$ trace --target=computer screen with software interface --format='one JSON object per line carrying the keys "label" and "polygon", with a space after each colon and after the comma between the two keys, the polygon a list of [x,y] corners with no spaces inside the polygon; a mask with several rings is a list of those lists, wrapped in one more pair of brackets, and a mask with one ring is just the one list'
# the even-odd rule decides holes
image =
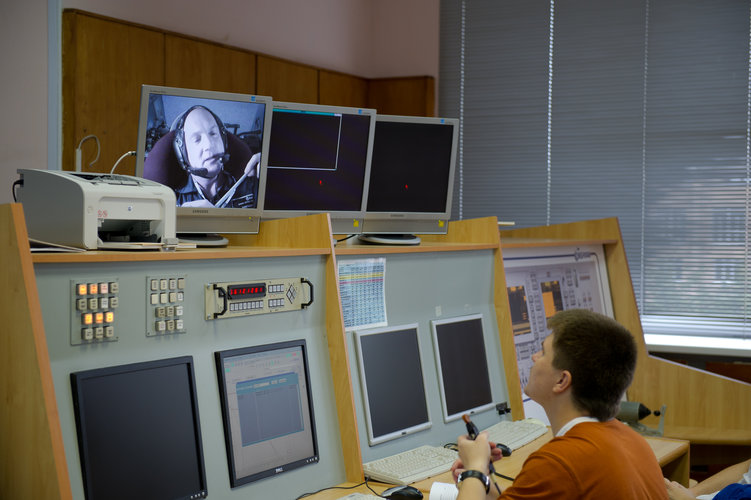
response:
{"label": "computer screen with software interface", "polygon": [[486,355],[484,334],[481,314],[441,319],[430,321],[436,358],[444,422],[448,422],[459,419],[465,414],[474,414],[494,407],[487,359]]}
{"label": "computer screen with software interface", "polygon": [[431,422],[428,410],[425,386],[416,324],[411,324],[360,331],[355,331],[356,345],[359,366],[360,382],[364,400],[368,437],[371,446],[430,428]]}
{"label": "computer screen with software interface", "polygon": [[305,340],[297,340],[266,345],[235,349],[215,353],[230,475],[230,485],[234,487],[317,462],[319,458]]}

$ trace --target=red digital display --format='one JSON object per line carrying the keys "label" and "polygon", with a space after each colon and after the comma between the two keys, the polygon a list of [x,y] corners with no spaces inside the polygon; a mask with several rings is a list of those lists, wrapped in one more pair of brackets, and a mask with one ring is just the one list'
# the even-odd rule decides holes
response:
{"label": "red digital display", "polygon": [[266,295],[266,283],[256,283],[254,284],[247,284],[231,285],[227,288],[229,299],[241,299],[263,297]]}

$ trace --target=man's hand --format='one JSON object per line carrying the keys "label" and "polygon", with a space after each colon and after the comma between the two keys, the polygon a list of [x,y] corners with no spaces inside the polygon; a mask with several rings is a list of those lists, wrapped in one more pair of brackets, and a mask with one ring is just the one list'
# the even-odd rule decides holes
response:
{"label": "man's hand", "polygon": [[244,174],[248,177],[258,177],[258,166],[260,162],[261,153],[256,153],[248,161],[244,170]]}

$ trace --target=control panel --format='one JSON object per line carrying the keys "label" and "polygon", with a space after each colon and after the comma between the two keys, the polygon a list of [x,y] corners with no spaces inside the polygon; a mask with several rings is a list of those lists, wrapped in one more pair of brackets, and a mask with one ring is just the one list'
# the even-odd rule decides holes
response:
{"label": "control panel", "polygon": [[186,282],[186,275],[163,275],[159,276],[146,276],[146,325],[145,329],[147,337],[185,333],[184,310],[184,298]]}
{"label": "control panel", "polygon": [[119,305],[119,283],[116,278],[108,277],[95,280],[87,279],[74,279],[70,281],[71,292],[70,341],[71,345],[118,341],[115,323],[117,309]]}
{"label": "control panel", "polygon": [[283,278],[276,279],[249,280],[240,282],[228,282],[210,283],[205,286],[205,319],[210,320],[304,309],[313,303],[313,284],[305,278]]}

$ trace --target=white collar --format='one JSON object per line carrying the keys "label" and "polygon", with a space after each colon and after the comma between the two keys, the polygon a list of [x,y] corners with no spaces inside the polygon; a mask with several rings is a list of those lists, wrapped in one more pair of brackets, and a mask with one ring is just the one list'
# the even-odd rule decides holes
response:
{"label": "white collar", "polygon": [[559,437],[564,435],[572,428],[576,425],[580,423],[587,422],[599,422],[596,418],[584,416],[578,417],[573,419],[568,422],[556,433],[555,437]]}

